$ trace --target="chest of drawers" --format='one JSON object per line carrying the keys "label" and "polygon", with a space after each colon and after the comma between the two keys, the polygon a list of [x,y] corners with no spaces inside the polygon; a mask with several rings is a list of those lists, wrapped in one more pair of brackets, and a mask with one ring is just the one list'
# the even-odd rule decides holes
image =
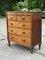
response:
{"label": "chest of drawers", "polygon": [[16,43],[27,47],[31,49],[31,53],[33,53],[33,50],[34,46],[39,45],[39,50],[41,46],[41,21],[42,23],[41,16],[41,12],[17,12],[13,11],[9,11],[6,13],[7,19],[7,34],[8,44],[10,47],[10,41],[12,41]]}

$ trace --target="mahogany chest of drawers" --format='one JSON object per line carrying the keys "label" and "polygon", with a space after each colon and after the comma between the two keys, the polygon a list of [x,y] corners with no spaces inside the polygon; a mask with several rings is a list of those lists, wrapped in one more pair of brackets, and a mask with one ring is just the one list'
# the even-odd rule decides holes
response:
{"label": "mahogany chest of drawers", "polygon": [[8,11],[7,13],[6,11],[7,21],[7,34],[8,44],[10,47],[10,41],[12,41],[18,44],[22,45],[31,49],[31,53],[33,53],[33,50],[34,46],[39,45],[39,50],[41,46],[41,25],[42,19],[41,21],[42,16],[41,18],[41,12],[18,12],[12,11]]}

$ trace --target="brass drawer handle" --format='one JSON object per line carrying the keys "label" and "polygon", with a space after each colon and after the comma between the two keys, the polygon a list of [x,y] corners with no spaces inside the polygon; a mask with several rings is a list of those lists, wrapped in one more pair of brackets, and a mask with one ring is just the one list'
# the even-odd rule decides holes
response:
{"label": "brass drawer handle", "polygon": [[25,27],[25,24],[21,25]]}
{"label": "brass drawer handle", "polygon": [[25,32],[22,33],[25,34]]}
{"label": "brass drawer handle", "polygon": [[25,39],[23,39],[23,42],[25,42]]}

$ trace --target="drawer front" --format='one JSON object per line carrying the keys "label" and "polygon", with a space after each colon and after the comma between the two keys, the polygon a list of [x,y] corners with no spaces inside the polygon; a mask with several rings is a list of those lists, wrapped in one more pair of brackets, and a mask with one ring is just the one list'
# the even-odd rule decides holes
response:
{"label": "drawer front", "polygon": [[31,36],[31,30],[25,29],[17,29],[9,27],[8,28],[8,32],[16,35],[28,36],[32,37]]}
{"label": "drawer front", "polygon": [[8,21],[8,26],[19,28],[24,28],[31,29],[31,22],[20,22],[12,21]]}
{"label": "drawer front", "polygon": [[9,15],[7,16],[8,20],[12,20],[10,21],[15,20],[16,20],[16,15],[12,14],[13,15]]}
{"label": "drawer front", "polygon": [[18,36],[11,34],[9,34],[9,40],[10,40],[22,45],[29,46],[31,45],[31,38],[29,37]]}
{"label": "drawer front", "polygon": [[17,16],[17,20],[20,21],[31,21],[31,19],[32,21],[31,16]]}

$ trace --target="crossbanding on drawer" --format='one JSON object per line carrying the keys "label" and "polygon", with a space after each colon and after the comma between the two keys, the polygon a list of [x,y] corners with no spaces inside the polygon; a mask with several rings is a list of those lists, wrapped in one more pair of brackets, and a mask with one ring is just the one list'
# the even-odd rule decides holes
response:
{"label": "crossbanding on drawer", "polygon": [[8,32],[16,35],[28,36],[31,36],[31,30],[25,29],[17,29],[9,27],[8,28]]}

